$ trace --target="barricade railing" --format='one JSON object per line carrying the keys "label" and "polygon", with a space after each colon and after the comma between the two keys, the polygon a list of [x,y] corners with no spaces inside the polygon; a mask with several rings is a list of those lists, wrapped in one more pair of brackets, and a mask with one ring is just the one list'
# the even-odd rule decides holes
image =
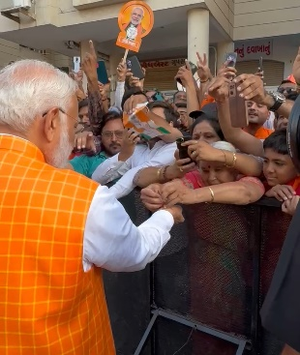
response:
{"label": "barricade railing", "polygon": [[[282,213],[277,202],[270,199],[263,199],[257,203],[246,206],[211,204],[199,204],[184,207],[185,222],[172,228],[172,238],[154,262],[143,271],[129,274],[104,273],[104,277],[108,303],[117,351],[121,355],[159,355],[168,354],[205,355],[257,354],[268,355],[280,355],[282,344],[260,327],[259,310],[270,284],[290,220],[289,216]],[[138,190],[121,201],[136,224],[141,224],[150,214],[141,204]]]}

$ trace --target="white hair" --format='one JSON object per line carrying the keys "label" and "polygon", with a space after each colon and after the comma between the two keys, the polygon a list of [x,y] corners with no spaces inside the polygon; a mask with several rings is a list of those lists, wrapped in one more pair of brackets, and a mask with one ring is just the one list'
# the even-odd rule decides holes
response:
{"label": "white hair", "polygon": [[212,142],[211,146],[217,149],[229,151],[235,153],[237,152],[236,148],[231,144],[229,142],[223,141],[218,141],[213,143]]}
{"label": "white hair", "polygon": [[64,73],[50,64],[42,61],[34,60],[22,60],[13,63],[7,66],[0,71],[0,125],[7,126],[17,132],[25,134],[38,116],[41,116],[53,107],[58,107],[66,110],[70,102],[72,96],[76,93],[77,87],[76,82]]}

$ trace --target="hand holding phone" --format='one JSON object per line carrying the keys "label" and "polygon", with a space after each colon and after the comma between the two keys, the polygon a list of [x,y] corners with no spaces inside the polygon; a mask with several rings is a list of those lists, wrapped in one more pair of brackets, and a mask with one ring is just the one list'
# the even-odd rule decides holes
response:
{"label": "hand holding phone", "polygon": [[248,101],[244,99],[245,98],[239,96],[237,89],[238,84],[232,81],[229,85],[229,100],[230,118],[232,127],[239,128],[243,128],[247,126],[248,126],[248,106],[247,108]]}
{"label": "hand holding phone", "polygon": [[133,56],[127,59],[127,69],[130,70],[134,77],[135,77],[141,80],[142,78],[143,80],[145,76],[139,61],[137,57],[135,56]]}
{"label": "hand holding phone", "polygon": [[[185,68],[191,72],[193,76],[194,76],[194,75],[197,71],[197,66],[191,62],[186,59],[185,62]],[[176,77],[176,81],[182,85],[182,80],[178,77]]]}
{"label": "hand holding phone", "polygon": [[235,68],[237,60],[237,53],[233,52],[229,53],[227,53],[225,58],[225,62],[227,67],[231,67]]}
{"label": "hand holding phone", "polygon": [[184,136],[176,139],[177,148],[179,152],[179,158],[181,159],[185,159],[189,158],[191,162],[192,160],[188,153],[188,146],[183,146],[182,143],[192,140],[192,137],[190,136]]}
{"label": "hand holding phone", "polygon": [[261,79],[264,80],[264,74],[263,63],[263,59],[264,58],[260,57],[258,65],[258,70],[256,74],[256,75],[260,76]]}
{"label": "hand holding phone", "polygon": [[80,57],[79,56],[75,56],[74,58],[73,56],[73,70],[76,74],[77,73],[80,71],[81,61]]}

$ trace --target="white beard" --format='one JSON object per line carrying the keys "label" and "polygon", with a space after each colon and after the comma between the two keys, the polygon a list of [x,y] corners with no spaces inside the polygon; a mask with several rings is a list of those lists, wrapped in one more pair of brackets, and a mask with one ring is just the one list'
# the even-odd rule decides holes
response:
{"label": "white beard", "polygon": [[46,162],[50,165],[51,165],[57,168],[64,168],[67,166],[69,157],[73,149],[73,147],[70,143],[69,135],[68,132],[67,123],[63,121],[63,123],[61,131],[60,139],[58,147],[53,151],[52,151],[50,155],[45,155]]}

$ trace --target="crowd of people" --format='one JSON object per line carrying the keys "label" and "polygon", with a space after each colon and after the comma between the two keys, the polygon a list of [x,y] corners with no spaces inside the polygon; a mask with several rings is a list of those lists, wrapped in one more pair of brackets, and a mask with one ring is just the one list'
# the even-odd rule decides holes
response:
{"label": "crowd of people", "polygon": [[[265,196],[275,198],[281,202],[283,212],[293,215],[299,202],[300,190],[300,178],[289,154],[286,130],[291,109],[300,91],[300,50],[296,57],[291,75],[278,86],[277,92],[269,93],[264,88],[263,73],[237,73],[235,68],[224,63],[214,78],[208,66],[206,55],[199,56],[198,71],[200,86],[196,82],[188,65],[181,67],[174,80],[179,79],[185,90],[176,92],[171,100],[155,89],[146,87],[143,79],[135,78],[122,59],[116,69],[117,82],[114,100],[110,101],[110,85],[97,82],[97,56],[91,41],[90,50],[83,58],[81,71],[69,77],[47,63],[31,60],[24,60],[10,64],[0,72],[0,190],[1,268],[0,299],[0,349],[3,354],[115,354],[100,269],[125,272],[140,270],[157,256],[169,239],[172,225],[184,221],[179,204],[214,203],[245,205],[256,201]],[[127,195],[137,187],[141,189],[141,201],[154,214],[138,228],[133,224],[118,199]],[[147,116],[156,126],[163,127],[166,133],[148,139],[135,130],[124,125],[124,117],[134,115],[138,107],[147,107]],[[233,81],[236,85],[239,97],[244,99],[249,123],[246,127],[233,127],[228,85]],[[88,80],[87,92],[83,87],[83,72]],[[179,149],[184,149],[187,155],[182,157]],[[286,348],[286,354],[293,349]]]}
{"label": "crowd of people", "polygon": [[[153,211],[167,205],[179,203],[216,202],[239,204],[255,202],[263,196],[274,197],[283,202],[281,210],[292,215],[299,200],[300,188],[298,174],[289,155],[285,132],[291,106],[299,94],[299,87],[295,78],[292,74],[279,84],[276,95],[267,93],[264,88],[263,80],[263,72],[237,75],[235,68],[226,67],[226,62],[220,69],[216,77],[211,74],[205,54],[202,59],[199,55],[198,76],[202,86],[198,86],[189,67],[185,65],[179,69],[175,79],[179,79],[186,91],[177,91],[171,100],[165,98],[159,91],[144,87],[144,79],[135,78],[122,60],[117,67],[117,83],[114,105],[105,107],[101,102],[106,102],[109,92],[109,85],[105,89],[99,82],[98,93],[87,94],[88,99],[78,102],[81,112],[83,103],[88,110],[88,121],[79,122],[85,127],[77,134],[74,154],[80,155],[70,160],[68,167],[102,184],[111,184],[110,190],[116,198],[124,197],[136,187],[143,188],[141,197],[146,206]],[[167,121],[170,134],[164,135],[145,141],[134,130],[125,128],[122,123],[122,113],[131,115],[136,107],[147,102],[152,119]],[[229,100],[228,83],[233,79],[240,84],[240,95],[247,100],[248,126],[239,128],[232,127]],[[82,66],[91,87],[96,87],[95,56],[91,45],[91,52],[87,54]],[[189,157],[180,160],[177,150],[176,139],[182,136],[191,139],[182,144],[188,149]],[[172,201],[161,192],[166,190],[171,191],[176,190],[177,196]],[[190,189],[196,189],[198,193],[205,196],[197,198],[195,193],[191,193]],[[282,104],[276,109],[271,107],[281,100]],[[95,141],[101,142],[96,149]],[[237,189],[241,190],[240,194],[236,193]]]}

